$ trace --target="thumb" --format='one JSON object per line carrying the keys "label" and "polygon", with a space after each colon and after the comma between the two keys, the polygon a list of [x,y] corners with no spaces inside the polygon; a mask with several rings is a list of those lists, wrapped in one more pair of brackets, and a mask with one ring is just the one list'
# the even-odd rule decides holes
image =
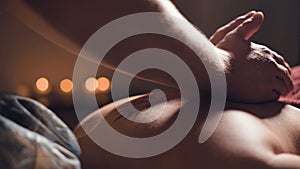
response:
{"label": "thumb", "polygon": [[253,16],[246,20],[229,34],[234,34],[246,40],[250,39],[260,28],[263,22],[264,18],[264,16],[262,12],[258,12],[253,15]]}

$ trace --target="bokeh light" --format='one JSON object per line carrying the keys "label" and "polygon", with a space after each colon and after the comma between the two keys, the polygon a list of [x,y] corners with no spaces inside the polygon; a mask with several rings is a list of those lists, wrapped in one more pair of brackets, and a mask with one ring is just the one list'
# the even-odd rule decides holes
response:
{"label": "bokeh light", "polygon": [[96,78],[92,77],[91,77],[87,79],[85,83],[85,86],[88,91],[92,92],[96,91],[96,90],[98,87],[98,82]]}
{"label": "bokeh light", "polygon": [[71,80],[69,79],[65,79],[61,81],[60,84],[60,88],[64,93],[68,93],[72,91],[73,87],[73,84]]}
{"label": "bokeh light", "polygon": [[29,90],[28,86],[24,85],[21,85],[17,87],[16,91],[18,95],[28,97],[30,96],[30,88]]}
{"label": "bokeh light", "polygon": [[98,81],[98,90],[101,92],[105,92],[109,90],[110,88],[110,82],[108,78],[104,77],[99,77],[97,81]]}
{"label": "bokeh light", "polygon": [[49,89],[49,82],[47,78],[43,77],[42,77],[38,79],[37,78],[36,84],[36,88],[39,92],[44,93],[46,93]]}

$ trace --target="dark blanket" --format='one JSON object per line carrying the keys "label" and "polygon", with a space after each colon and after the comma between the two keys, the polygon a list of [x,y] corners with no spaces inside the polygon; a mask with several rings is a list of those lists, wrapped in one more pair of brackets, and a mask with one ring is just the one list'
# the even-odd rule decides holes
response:
{"label": "dark blanket", "polygon": [[70,129],[51,111],[41,104],[31,99],[12,95],[0,95],[0,169],[40,169],[44,168],[71,169],[80,169],[80,164],[77,157],[80,153],[80,148],[74,135]]}

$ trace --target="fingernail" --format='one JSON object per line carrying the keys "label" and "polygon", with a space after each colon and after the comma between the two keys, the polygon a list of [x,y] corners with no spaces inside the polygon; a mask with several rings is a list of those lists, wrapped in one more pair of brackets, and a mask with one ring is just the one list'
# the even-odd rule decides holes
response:
{"label": "fingernail", "polygon": [[256,13],[256,14],[251,17],[251,19],[255,22],[262,20],[262,19],[261,15],[260,15]]}
{"label": "fingernail", "polygon": [[253,16],[255,20],[258,19],[259,20],[263,20],[264,18],[264,14],[261,12],[256,12],[255,16],[254,14]]}

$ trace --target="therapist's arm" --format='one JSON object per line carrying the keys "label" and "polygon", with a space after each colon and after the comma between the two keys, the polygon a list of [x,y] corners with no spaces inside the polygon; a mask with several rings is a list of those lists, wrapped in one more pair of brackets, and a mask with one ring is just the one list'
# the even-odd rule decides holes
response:
{"label": "therapist's arm", "polygon": [[[264,20],[264,13],[252,11],[234,20],[228,24],[222,27],[215,33],[210,41],[214,44],[213,48],[217,51],[216,55],[208,50],[211,46],[207,39],[197,39],[197,34],[202,34],[200,31],[191,33],[192,32],[186,30],[187,26],[183,26],[179,24],[172,24],[172,21],[166,20],[166,22],[170,22],[170,28],[182,36],[190,47],[194,47],[197,49],[196,54],[206,61],[205,64],[216,69],[220,73],[226,74],[228,93],[228,98],[235,101],[254,102],[260,102],[277,99],[281,95],[285,94],[292,89],[292,81],[290,75],[290,70],[289,66],[285,61],[283,57],[265,46],[253,43],[249,40],[260,28]],[[206,81],[200,80],[203,75],[203,67],[199,66],[199,60],[197,63],[192,55],[181,55],[182,59],[186,61],[192,70],[196,70],[198,74],[198,85],[205,88],[208,86]],[[184,18],[169,1],[151,1],[161,7],[163,13],[170,14]]]}
{"label": "therapist's arm", "polygon": [[[228,97],[232,100],[258,102],[276,99],[279,94],[283,94],[291,88],[291,81],[289,72],[287,70],[285,61],[280,57],[273,57],[273,52],[264,49],[265,47],[251,44],[248,40],[260,27],[263,21],[263,15],[259,13],[244,16],[238,21],[242,23],[236,27],[228,27],[231,29],[221,29],[215,33],[219,36],[211,43],[208,39],[198,38],[204,36],[201,32],[196,30],[191,23],[183,25],[177,24],[176,19],[168,18],[164,19],[164,24],[168,24],[167,31],[171,31],[186,42],[187,46],[182,45],[178,41],[160,37],[147,35],[146,39],[141,38],[135,41],[126,41],[125,46],[120,48],[105,60],[110,67],[115,67],[125,58],[130,54],[136,50],[154,47],[166,49],[178,55],[181,59],[185,61],[196,76],[197,81],[201,91],[208,91],[210,88],[210,83],[205,68],[197,56],[200,56],[204,60],[206,65],[210,67],[214,70],[216,75],[225,74],[227,79]],[[1,2],[1,9],[17,18],[26,25],[52,42],[77,55],[85,41],[98,29],[117,18],[130,14],[142,12],[159,12],[172,15],[182,19],[185,19],[170,0],[114,0],[99,2],[88,2],[82,1],[83,6],[77,2],[74,6],[62,1],[49,1],[41,3],[40,1],[25,1],[25,3],[14,0],[6,0]],[[176,86],[175,82],[170,78],[166,78],[161,72],[153,71],[141,75],[153,82],[157,82],[171,86]],[[51,9],[55,9],[55,12],[43,15],[43,8]],[[71,18],[64,14],[71,12],[73,14]],[[194,48],[197,50],[193,52],[189,48]],[[81,29],[86,30],[76,33]],[[53,8],[56,6],[60,6],[60,8]],[[33,23],[31,18],[35,18]],[[76,22],[72,21],[76,17]],[[211,52],[214,50],[218,52]]]}

